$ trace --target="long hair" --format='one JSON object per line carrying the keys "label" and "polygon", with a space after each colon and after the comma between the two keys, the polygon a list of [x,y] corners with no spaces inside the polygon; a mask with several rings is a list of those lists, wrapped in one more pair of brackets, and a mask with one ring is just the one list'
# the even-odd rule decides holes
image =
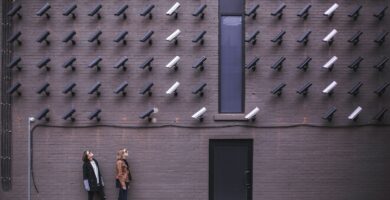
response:
{"label": "long hair", "polygon": [[83,152],[82,161],[86,162],[89,161],[88,156],[88,155],[90,151],[88,150],[86,150]]}
{"label": "long hair", "polygon": [[120,149],[117,153],[116,159],[118,160],[125,159],[124,155],[127,151],[128,153],[128,150],[124,148],[125,149]]}

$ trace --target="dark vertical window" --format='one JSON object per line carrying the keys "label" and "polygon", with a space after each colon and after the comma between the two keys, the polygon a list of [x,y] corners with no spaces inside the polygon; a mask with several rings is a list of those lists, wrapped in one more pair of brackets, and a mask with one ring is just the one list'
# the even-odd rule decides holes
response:
{"label": "dark vertical window", "polygon": [[219,73],[219,113],[244,113],[244,71],[243,67],[244,63],[244,51],[243,22],[244,0],[219,0],[220,8],[220,14],[219,21],[220,19],[219,36],[219,56],[220,60]]}

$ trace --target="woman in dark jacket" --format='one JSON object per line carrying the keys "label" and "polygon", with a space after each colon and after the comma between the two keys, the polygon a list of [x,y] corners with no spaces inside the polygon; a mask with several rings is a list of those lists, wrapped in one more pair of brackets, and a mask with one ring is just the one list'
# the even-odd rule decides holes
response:
{"label": "woman in dark jacket", "polygon": [[89,150],[85,150],[87,151],[84,151],[82,159],[84,163],[83,164],[83,176],[84,186],[86,190],[87,192],[88,190],[88,200],[93,200],[95,195],[99,196],[97,197],[101,200],[107,199],[105,198],[104,189],[104,184],[100,169],[97,161],[93,157],[93,153]]}

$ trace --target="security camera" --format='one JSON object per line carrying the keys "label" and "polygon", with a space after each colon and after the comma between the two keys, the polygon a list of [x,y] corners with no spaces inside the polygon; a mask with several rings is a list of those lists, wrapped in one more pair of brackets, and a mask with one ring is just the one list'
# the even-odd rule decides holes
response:
{"label": "security camera", "polygon": [[68,94],[70,92],[73,97],[75,95],[75,92],[72,90],[76,87],[76,83],[72,83],[68,85],[67,85],[63,91],[63,94]]}
{"label": "security camera", "polygon": [[62,42],[66,43],[70,41],[71,41],[74,46],[76,43],[74,39],[74,37],[76,34],[76,32],[75,31],[71,31],[62,41]]}
{"label": "security camera", "polygon": [[281,19],[283,15],[283,11],[286,7],[286,4],[282,3],[275,11],[270,14],[273,16],[278,16],[278,19]]}
{"label": "security camera", "polygon": [[204,88],[208,85],[205,83],[203,83],[201,84],[195,88],[192,92],[194,94],[199,94],[201,96],[205,95],[204,94],[203,89],[204,91]]}
{"label": "security camera", "polygon": [[51,18],[50,17],[50,16],[47,12],[51,7],[49,3],[46,3],[41,9],[36,12],[37,17],[38,16],[41,16],[46,15],[47,19]]}
{"label": "security camera", "polygon": [[22,17],[22,15],[18,12],[21,10],[22,6],[20,4],[18,5],[13,6],[13,7],[7,14],[7,16],[13,17],[13,16],[17,15],[20,20]]}
{"label": "security camera", "polygon": [[21,86],[21,83],[18,82],[16,83],[10,87],[7,91],[8,92],[6,93],[11,95],[16,92],[18,95],[19,96],[21,96],[21,92],[18,91]]}
{"label": "security camera", "polygon": [[354,45],[358,44],[360,40],[360,36],[364,33],[360,31],[357,32],[347,41],[353,44]]}
{"label": "security camera", "polygon": [[64,16],[69,16],[71,14],[73,19],[77,18],[76,17],[76,16],[74,13],[75,9],[76,11],[77,6],[76,4],[73,4],[69,6],[63,13]]}
{"label": "security camera", "polygon": [[362,82],[358,82],[351,88],[352,89],[348,91],[348,94],[355,96],[359,94],[359,91],[361,87],[363,84]]}
{"label": "security camera", "polygon": [[322,66],[324,68],[330,70],[328,71],[332,71],[333,67],[334,67],[334,63],[338,60],[338,57],[337,56],[333,56],[329,61]]}
{"label": "security camera", "polygon": [[50,85],[49,83],[47,83],[43,84],[37,91],[37,94],[40,94],[45,93],[46,96],[49,96],[50,95],[50,91],[49,93],[48,89]]}
{"label": "security camera", "polygon": [[100,94],[100,93],[99,89],[101,85],[101,84],[102,83],[98,82],[89,90],[88,94],[92,94],[96,93],[96,94],[99,98]]}
{"label": "security camera", "polygon": [[143,119],[147,118],[150,123],[152,120],[151,115],[157,113],[158,111],[158,109],[156,108],[152,108],[148,110],[139,116],[139,118]]}
{"label": "security camera", "polygon": [[257,62],[261,59],[257,57],[255,57],[244,67],[249,70],[250,69],[253,71],[257,70],[256,69]]}
{"label": "security camera", "polygon": [[46,69],[46,71],[50,71],[50,67],[48,65],[51,60],[50,58],[46,58],[44,59],[39,63],[37,64],[37,68],[41,69],[41,68],[45,67]]}
{"label": "security camera", "polygon": [[375,115],[373,118],[373,120],[380,121],[382,121],[385,115],[388,110],[387,108],[383,108],[376,114]]}
{"label": "security camera", "polygon": [[384,32],[379,35],[378,36],[374,41],[376,43],[380,46],[384,43],[386,38],[389,33],[390,32]]}
{"label": "security camera", "polygon": [[283,66],[283,62],[287,59],[284,57],[280,57],[278,61],[274,63],[271,67],[272,69],[280,71],[282,68]]}
{"label": "security camera", "polygon": [[180,3],[176,2],[166,13],[166,15],[171,16],[174,14],[176,16],[174,16],[176,20],[178,18],[178,14],[177,11],[180,6]]}
{"label": "security camera", "polygon": [[100,31],[95,32],[88,40],[88,42],[92,43],[96,41],[97,41],[97,44],[100,45],[101,41],[100,43],[99,37],[101,36],[102,32],[103,31],[98,30]]}
{"label": "security camera", "polygon": [[361,113],[362,109],[359,105],[348,117],[348,119],[355,121],[357,120],[360,113]]}
{"label": "security camera", "polygon": [[337,83],[338,82],[334,81],[326,87],[322,92],[322,93],[330,95],[332,94],[334,89],[337,85]]}
{"label": "security camera", "polygon": [[309,14],[309,9],[312,7],[311,4],[307,4],[297,15],[299,17],[304,18],[302,19],[307,19],[307,18]]}
{"label": "security camera", "polygon": [[298,90],[297,89],[297,93],[302,95],[305,96],[307,95],[309,89],[312,85],[313,84],[309,82],[304,85]]}
{"label": "security camera", "polygon": [[47,116],[50,110],[47,108],[44,109],[40,112],[38,114],[36,118],[39,120],[42,120],[44,117],[46,121],[48,121],[51,119]]}
{"label": "security camera", "polygon": [[65,114],[63,117],[63,121],[64,120],[72,119],[71,120],[73,123],[75,121],[75,117],[73,116],[76,111],[73,107],[71,110],[70,110],[66,113]]}
{"label": "security camera", "polygon": [[89,14],[87,15],[92,17],[96,15],[97,13],[97,18],[100,19],[101,19],[101,16],[99,12],[101,10],[102,6],[100,3],[99,5],[98,5],[92,10],[88,13]]}
{"label": "security camera", "polygon": [[151,38],[154,33],[154,32],[155,31],[151,30],[146,33],[145,34],[141,40],[140,41],[140,42],[144,42],[143,43],[148,41],[149,45],[153,44],[152,43],[152,39]]}
{"label": "security camera", "polygon": [[115,89],[114,93],[117,94],[122,93],[122,96],[126,96],[126,92],[125,90],[128,85],[128,82],[126,81],[124,82]]}
{"label": "security camera", "polygon": [[388,57],[384,57],[380,62],[373,66],[375,68],[379,71],[382,71],[389,59]]}
{"label": "security camera", "polygon": [[281,45],[283,41],[283,36],[285,35],[286,31],[282,31],[278,33],[279,34],[275,36],[271,41],[271,42],[276,43],[279,45]]}
{"label": "security camera", "polygon": [[178,41],[178,39],[177,39],[181,32],[178,28],[176,31],[175,31],[165,39],[170,42],[174,41],[175,45],[177,45]]}
{"label": "security camera", "polygon": [[390,86],[390,82],[389,84],[388,82],[384,84],[377,88],[374,92],[375,93],[379,96],[382,96],[385,92],[387,87]]}
{"label": "security camera", "polygon": [[303,70],[303,71],[307,71],[307,70],[309,66],[309,64],[312,59],[311,57],[307,57],[302,63],[297,66],[297,68]]}
{"label": "security camera", "polygon": [[279,85],[274,88],[271,92],[271,94],[273,94],[279,96],[283,93],[282,92],[283,88],[287,85],[284,83],[280,83]]}
{"label": "security camera", "polygon": [[310,34],[311,34],[311,31],[310,30],[306,32],[296,41],[299,43],[303,43],[305,45],[308,43]]}
{"label": "security camera", "polygon": [[256,118],[257,113],[259,112],[259,108],[257,107],[256,106],[253,110],[246,115],[245,116],[244,118],[247,120],[252,120],[253,122]]}
{"label": "security camera", "polygon": [[50,45],[50,41],[48,39],[49,34],[50,36],[50,32],[48,31],[44,31],[46,32],[42,33],[36,41],[36,42],[41,43],[44,41],[45,41],[47,45]]}
{"label": "security camera", "polygon": [[385,15],[385,13],[388,8],[388,6],[386,6],[384,7],[379,10],[379,12],[375,13],[373,16],[377,18],[378,20],[382,20]]}
{"label": "security camera", "polygon": [[257,9],[260,7],[259,4],[257,4],[255,5],[248,10],[248,12],[245,12],[245,16],[252,16],[252,19],[255,19],[257,15]]}
{"label": "security camera", "polygon": [[177,63],[179,62],[180,58],[179,56],[175,56],[166,66],[167,68],[171,68],[173,67],[176,72],[178,69]]}
{"label": "security camera", "polygon": [[17,71],[21,71],[22,68],[19,66],[19,64],[21,61],[22,60],[21,57],[17,57],[13,59],[7,66],[7,68],[12,69],[15,67],[19,70]]}
{"label": "security camera", "polygon": [[154,83],[150,82],[151,83],[147,83],[140,91],[139,94],[145,95],[147,92],[150,97],[152,95],[151,88],[153,87]]}
{"label": "security camera", "polygon": [[334,36],[337,34],[337,30],[335,29],[333,29],[328,35],[324,37],[323,42],[329,43],[327,44],[330,46],[331,46],[334,40]]}
{"label": "security camera", "polygon": [[128,31],[124,31],[120,33],[119,33],[115,39],[114,38],[114,42],[118,43],[122,41],[123,45],[126,45],[127,44],[127,40],[126,42],[125,38],[128,34]]}
{"label": "security camera", "polygon": [[353,70],[353,71],[357,71],[358,67],[359,69],[360,63],[364,60],[363,58],[359,56],[358,58],[353,61],[354,62],[347,67]]}
{"label": "security camera", "polygon": [[151,71],[152,71],[152,68],[151,63],[152,63],[154,59],[155,58],[151,57],[149,58],[143,63],[139,66],[139,68],[144,69],[147,67],[148,67],[148,70]]}
{"label": "security camera", "polygon": [[328,17],[330,21],[333,17],[334,13],[339,6],[336,2],[335,4],[332,5],[329,9],[325,11],[323,15]]}
{"label": "security camera", "polygon": [[200,19],[204,19],[204,10],[206,9],[207,5],[205,4],[201,5],[200,5],[192,15],[196,17],[199,16],[200,16]]}
{"label": "security camera", "polygon": [[92,68],[96,67],[98,72],[99,71],[101,70],[101,69],[99,65],[99,64],[102,60],[103,59],[99,57],[95,59],[86,67],[93,69]]}
{"label": "security camera", "polygon": [[124,56],[126,57],[122,57],[114,66],[114,68],[118,69],[122,67],[123,71],[126,71],[127,67],[126,69],[126,65],[125,67],[127,60],[128,62],[128,57]]}
{"label": "security camera", "polygon": [[196,69],[200,68],[200,71],[203,71],[204,69],[204,63],[207,59],[207,57],[205,56],[203,56],[197,60],[196,61],[193,65],[192,68]]}
{"label": "security camera", "polygon": [[257,30],[257,31],[253,33],[246,39],[245,38],[245,42],[250,43],[253,45],[255,45],[257,41],[257,35],[261,32]]}
{"label": "security camera", "polygon": [[358,5],[350,14],[347,15],[352,18],[354,19],[352,20],[356,20],[360,15],[360,10],[362,9],[362,5]]}
{"label": "security camera", "polygon": [[173,94],[175,95],[173,96],[177,96],[178,95],[177,88],[178,88],[180,84],[177,80],[166,92],[166,94],[170,95]]}
{"label": "security camera", "polygon": [[125,12],[128,8],[129,6],[126,4],[124,5],[118,9],[116,13],[113,15],[118,16],[122,15],[123,17],[124,20],[125,18],[126,20],[127,16]]}
{"label": "security camera", "polygon": [[76,58],[74,57],[73,57],[69,59],[63,64],[63,68],[67,69],[65,68],[71,67],[71,70],[74,71],[77,69],[74,67],[74,63],[76,62]]}
{"label": "security camera", "polygon": [[327,110],[327,111],[322,117],[322,119],[329,120],[327,121],[332,121],[334,114],[337,110],[335,107],[331,107],[331,108]]}
{"label": "security camera", "polygon": [[100,112],[101,114],[101,109],[97,109],[89,115],[88,118],[90,120],[96,119],[98,122],[101,120],[99,116]]}
{"label": "security camera", "polygon": [[204,118],[204,114],[206,113],[207,109],[204,107],[203,107],[191,116],[193,117],[191,118],[197,119],[202,122]]}
{"label": "security camera", "polygon": [[150,4],[152,5],[149,5],[140,13],[141,14],[139,15],[144,17],[148,15],[150,20],[151,18],[152,20],[152,11],[155,6],[156,5]]}
{"label": "security camera", "polygon": [[20,38],[21,34],[22,35],[21,31],[19,31],[17,32],[10,37],[10,39],[8,39],[8,43],[14,43],[16,41],[19,46],[23,44],[22,43],[19,38]]}
{"label": "security camera", "polygon": [[208,31],[203,31],[199,33],[192,41],[193,43],[197,43],[199,42],[202,46],[204,43],[204,37],[207,32]]}

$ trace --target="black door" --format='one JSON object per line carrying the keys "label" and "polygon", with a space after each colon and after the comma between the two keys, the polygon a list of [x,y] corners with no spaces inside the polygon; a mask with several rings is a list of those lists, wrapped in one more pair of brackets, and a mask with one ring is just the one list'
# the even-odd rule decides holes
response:
{"label": "black door", "polygon": [[209,200],[252,200],[252,162],[253,140],[210,140],[209,149],[209,196]]}

